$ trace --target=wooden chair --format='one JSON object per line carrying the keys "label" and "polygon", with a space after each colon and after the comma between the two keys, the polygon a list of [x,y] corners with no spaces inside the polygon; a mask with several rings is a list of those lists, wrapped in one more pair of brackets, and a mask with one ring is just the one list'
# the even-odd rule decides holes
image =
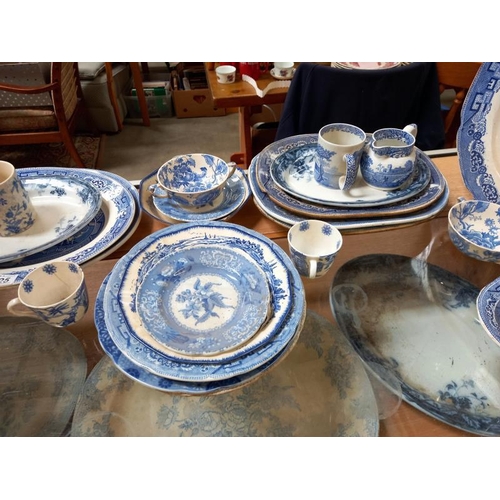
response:
{"label": "wooden chair", "polygon": [[455,93],[454,98],[449,108],[443,109],[443,115],[445,130],[445,147],[449,148],[456,147],[456,136],[460,123],[460,114],[465,97],[481,64],[478,62],[437,62],[436,64],[441,95],[447,90],[452,89]]}
{"label": "wooden chair", "polygon": [[[85,111],[77,63],[67,62],[52,62],[51,67],[50,83],[46,83],[40,78],[31,78],[31,84],[25,84],[29,78],[12,77],[8,83],[0,79],[0,105],[0,145],[14,145],[61,142],[65,145],[77,167],[85,166],[74,144],[72,137],[79,113]],[[18,68],[13,68],[19,73],[23,68],[21,62]],[[37,63],[31,63],[33,72]],[[2,74],[2,66],[0,66],[0,74]]]}

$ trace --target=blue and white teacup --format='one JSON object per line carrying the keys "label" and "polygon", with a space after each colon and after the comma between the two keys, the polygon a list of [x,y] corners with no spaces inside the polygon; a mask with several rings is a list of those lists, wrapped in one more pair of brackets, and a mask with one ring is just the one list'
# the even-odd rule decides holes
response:
{"label": "blue and white teacup", "polygon": [[153,196],[161,198],[169,198],[173,201],[187,208],[196,208],[213,203],[220,195],[227,181],[233,174],[237,166],[234,162],[227,163],[218,157],[208,154],[186,154],[174,157],[161,166],[157,173],[157,184],[150,186],[149,190]]}
{"label": "blue and white teacup", "polygon": [[322,185],[335,189],[348,190],[353,186],[356,180],[361,156],[366,139],[366,135],[364,131],[358,127],[353,125],[342,123],[335,123],[323,126],[319,131],[314,172],[315,180]]}
{"label": "blue and white teacup", "polygon": [[80,320],[88,310],[89,304],[89,299],[83,271],[79,265],[66,261],[54,261],[40,266],[26,276],[19,285],[18,296],[10,301],[7,306],[8,311],[13,315],[34,317],[56,327],[65,327],[73,324]]}
{"label": "blue and white teacup", "polygon": [[0,161],[0,236],[12,236],[23,232],[28,229],[34,224],[36,215],[35,210],[32,205],[29,195],[18,176],[15,168],[11,163],[4,161]]}
{"label": "blue and white teacup", "polygon": [[288,232],[288,242],[291,259],[299,274],[308,278],[317,278],[325,275],[332,265],[338,252],[342,248],[343,240],[341,232],[329,223],[317,220],[304,220],[293,225]]}

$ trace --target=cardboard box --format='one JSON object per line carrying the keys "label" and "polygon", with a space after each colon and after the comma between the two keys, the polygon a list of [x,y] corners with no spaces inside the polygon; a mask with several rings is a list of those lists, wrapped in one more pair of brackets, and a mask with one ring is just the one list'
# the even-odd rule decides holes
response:
{"label": "cardboard box", "polygon": [[178,118],[220,116],[224,116],[226,112],[225,108],[220,108],[214,107],[210,89],[187,90],[173,90],[173,98],[175,113]]}

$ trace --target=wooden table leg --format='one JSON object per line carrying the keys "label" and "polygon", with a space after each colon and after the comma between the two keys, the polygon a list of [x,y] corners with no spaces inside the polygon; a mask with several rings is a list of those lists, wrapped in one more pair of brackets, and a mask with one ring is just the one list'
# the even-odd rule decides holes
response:
{"label": "wooden table leg", "polygon": [[239,125],[240,143],[240,147],[243,155],[243,164],[246,169],[249,165],[252,158],[252,144],[251,123],[250,119],[251,115],[251,108],[247,106],[239,108]]}
{"label": "wooden table leg", "polygon": [[137,96],[139,101],[143,123],[146,126],[150,126],[150,120],[146,98],[143,88],[141,71],[140,66],[138,62],[129,62],[132,74],[135,87],[137,92]]}
{"label": "wooden table leg", "polygon": [[119,131],[123,130],[123,125],[119,109],[114,81],[112,66],[112,62],[106,62],[105,64],[106,76],[108,92],[113,110],[114,112],[118,130]]}

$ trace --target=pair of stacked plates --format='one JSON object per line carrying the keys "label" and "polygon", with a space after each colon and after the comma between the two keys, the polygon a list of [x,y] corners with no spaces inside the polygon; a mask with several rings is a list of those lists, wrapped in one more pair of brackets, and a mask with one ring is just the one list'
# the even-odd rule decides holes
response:
{"label": "pair of stacked plates", "polygon": [[288,228],[300,221],[313,218],[329,222],[340,230],[360,230],[411,224],[434,217],[446,206],[449,194],[448,186],[444,177],[426,154],[417,149],[415,173],[411,183],[405,187],[394,191],[382,191],[367,185],[359,172],[356,182],[350,190],[345,191],[328,188],[318,183],[314,177],[314,168],[318,134],[303,134],[282,139],[271,144],[253,158],[249,168],[248,177],[250,186],[256,205],[265,216]]}
{"label": "pair of stacked plates", "polygon": [[305,300],[302,282],[290,259],[280,247],[260,234],[237,225],[220,221],[201,222],[169,226],[149,236],[132,248],[126,256],[119,260],[101,287],[96,300],[95,321],[101,346],[120,370],[133,379],[150,387],[173,393],[204,394],[223,392],[245,385],[282,360],[296,343],[305,319]]}
{"label": "pair of stacked plates", "polygon": [[[219,220],[226,221],[235,215],[244,205],[250,196],[250,190],[247,179],[241,169],[236,169],[234,173],[228,180],[220,196],[211,203],[201,207],[191,208],[182,205],[168,198],[162,198],[153,196],[149,189],[153,185],[157,183],[157,170],[150,173],[141,181],[139,191],[140,201],[142,209],[152,217],[167,224],[173,224],[181,222],[197,222]],[[156,188],[161,193],[161,188]]]}
{"label": "pair of stacked plates", "polygon": [[26,275],[40,265],[58,259],[71,261],[81,265],[102,259],[117,249],[133,234],[140,220],[140,209],[137,191],[130,182],[113,173],[90,169],[79,169],[59,167],[21,168],[17,172],[29,194],[37,214],[35,223],[31,228],[16,236],[3,238],[0,254],[0,286],[18,285]]}

